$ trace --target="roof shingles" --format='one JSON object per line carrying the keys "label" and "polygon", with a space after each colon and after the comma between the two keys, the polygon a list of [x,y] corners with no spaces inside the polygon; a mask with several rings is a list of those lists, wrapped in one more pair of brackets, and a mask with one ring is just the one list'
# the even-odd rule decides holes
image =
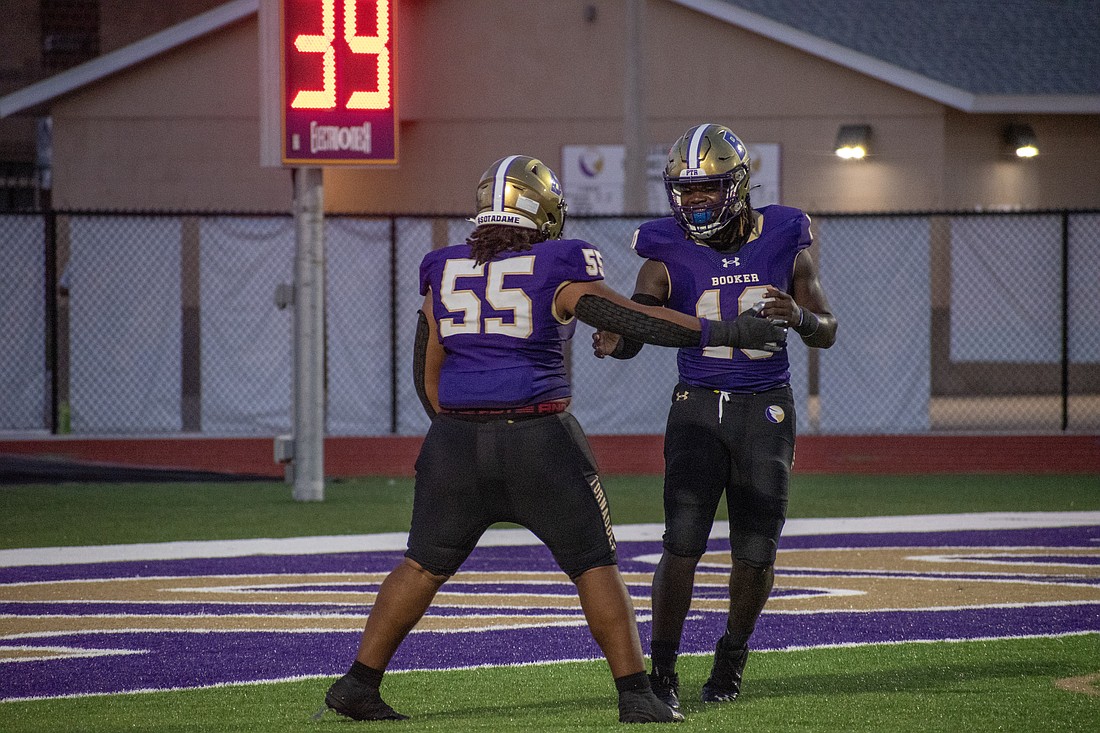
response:
{"label": "roof shingles", "polygon": [[1100,94],[1100,3],[1093,0],[721,0],[726,3],[951,86],[976,94],[1016,95],[1053,94]]}

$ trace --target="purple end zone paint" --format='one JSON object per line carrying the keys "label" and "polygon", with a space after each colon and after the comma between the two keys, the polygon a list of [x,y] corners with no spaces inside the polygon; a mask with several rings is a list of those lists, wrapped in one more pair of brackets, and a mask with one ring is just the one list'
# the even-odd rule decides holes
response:
{"label": "purple end zone paint", "polygon": [[[357,597],[377,586],[352,577],[344,586],[331,577],[346,573],[386,573],[400,560],[401,552],[372,552],[0,568],[0,700],[211,686],[216,684],[342,674],[352,659],[367,606]],[[786,537],[781,549],[944,547],[946,554],[974,553],[1000,563],[990,572],[967,571],[950,577],[1018,582],[1023,578],[1046,589],[1064,584],[1096,599],[1030,605],[1008,595],[998,605],[925,610],[816,611],[784,612],[781,599],[825,597],[825,590],[784,587],[781,556],[779,581],[752,640],[756,650],[833,645],[1100,632],[1100,596],[1096,595],[1097,578],[1088,574],[1100,561],[1100,526],[1047,529]],[[417,631],[410,635],[393,660],[391,670],[430,669],[602,658],[581,614],[571,585],[542,546],[478,547],[462,572],[499,573],[498,580],[476,584],[460,575],[444,588],[426,621],[471,624],[483,616],[498,623],[477,630]],[[101,600],[43,598],[16,584],[168,577],[180,588],[201,588],[203,576],[242,576],[240,599],[177,597],[129,598],[96,591]],[[724,625],[724,611],[692,611],[686,624],[681,653],[710,653]],[[622,572],[651,574],[659,542],[619,542]],[[294,631],[216,630],[218,623],[245,615],[261,617],[291,616]],[[649,637],[648,585],[628,577],[644,641]],[[72,621],[50,633],[19,632],[21,617],[47,626],[61,617],[76,617],[88,631],[71,631]],[[883,578],[944,578],[945,569],[930,562],[927,571],[881,571]],[[722,609],[726,590],[720,585],[697,585],[696,597]],[[248,575],[305,575],[302,581],[249,587]],[[133,630],[148,616],[169,617],[164,631]],[[518,602],[532,595],[546,598],[542,608]],[[801,581],[830,573],[815,571],[788,575]],[[545,580],[520,578],[519,573],[546,573]],[[122,630],[106,629],[106,619],[121,625]],[[347,593],[347,599],[332,600],[330,592]],[[291,593],[284,604],[278,594]],[[18,662],[18,653],[33,659]]]}

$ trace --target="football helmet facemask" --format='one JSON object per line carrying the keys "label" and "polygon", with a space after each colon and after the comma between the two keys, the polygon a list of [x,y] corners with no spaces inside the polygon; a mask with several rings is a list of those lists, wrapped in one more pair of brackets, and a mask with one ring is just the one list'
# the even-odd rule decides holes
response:
{"label": "football helmet facemask", "polygon": [[[729,128],[715,124],[702,124],[691,128],[671,147],[664,175],[665,186],[673,216],[688,235],[698,240],[711,240],[728,225],[748,210],[750,158],[746,146]],[[718,194],[708,196],[706,202],[696,202],[692,194],[698,191]]]}
{"label": "football helmet facemask", "polygon": [[498,224],[538,230],[548,239],[560,239],[567,209],[561,186],[555,173],[538,159],[521,155],[512,155],[496,161],[483,174],[477,189],[477,215],[474,221],[478,226],[485,224]]}

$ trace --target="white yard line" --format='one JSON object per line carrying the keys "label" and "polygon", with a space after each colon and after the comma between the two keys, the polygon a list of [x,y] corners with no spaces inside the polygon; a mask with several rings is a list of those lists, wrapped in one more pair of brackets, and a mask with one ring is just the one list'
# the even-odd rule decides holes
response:
{"label": "white yard line", "polygon": [[[0,550],[0,567],[54,565],[141,560],[161,560],[249,556],[254,555],[298,555],[377,551],[403,551],[406,547],[406,532],[377,534],[299,537],[294,538],[209,541],[188,541],[118,545],[34,548]],[[1081,512],[987,513],[789,520],[784,527],[784,536],[1019,529],[1100,525],[1100,511]],[[540,541],[525,529],[490,529],[481,540],[480,546],[504,546],[537,545]],[[618,541],[658,541],[664,528],[659,523],[616,526],[615,533]],[[716,521],[711,536],[719,539],[728,536],[728,524]]]}

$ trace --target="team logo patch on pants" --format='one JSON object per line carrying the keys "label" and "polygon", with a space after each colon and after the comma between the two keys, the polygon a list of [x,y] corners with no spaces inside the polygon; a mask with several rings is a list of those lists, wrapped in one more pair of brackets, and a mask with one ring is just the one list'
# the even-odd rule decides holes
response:
{"label": "team logo patch on pants", "polygon": [[775,405],[771,405],[766,408],[766,416],[769,421],[776,424],[782,423],[785,419],[785,412],[782,407]]}

